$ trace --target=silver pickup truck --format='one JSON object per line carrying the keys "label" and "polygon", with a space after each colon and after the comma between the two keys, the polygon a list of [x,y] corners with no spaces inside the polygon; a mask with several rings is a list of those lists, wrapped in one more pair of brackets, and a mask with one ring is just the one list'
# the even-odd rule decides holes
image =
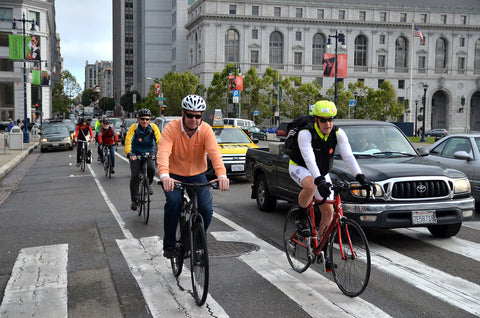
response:
{"label": "silver pickup truck", "polygon": [[[365,202],[365,198],[353,192],[341,192],[344,214],[355,220],[364,227],[391,228],[416,227],[427,227],[433,236],[448,237],[456,235],[459,231],[463,221],[474,219],[475,202],[471,195],[470,183],[464,174],[458,170],[442,168],[424,160],[423,156],[429,154],[415,149],[408,139],[397,126],[386,122],[359,120],[336,120],[335,125],[342,128],[347,134],[353,151],[364,174],[377,185],[377,192],[375,199],[371,198]],[[253,183],[251,197],[256,200],[258,208],[263,211],[275,210],[277,199],[286,200],[295,204],[300,189],[290,178],[288,171],[289,156],[284,153],[283,143],[270,143],[270,149],[248,149],[246,156],[245,171],[248,179]],[[355,184],[355,177],[351,175],[337,150],[331,174],[333,183],[339,180]]]}

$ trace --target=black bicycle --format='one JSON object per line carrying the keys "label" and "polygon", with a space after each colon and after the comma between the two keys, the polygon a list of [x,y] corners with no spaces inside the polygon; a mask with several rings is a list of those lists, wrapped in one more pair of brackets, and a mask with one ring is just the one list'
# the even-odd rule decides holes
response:
{"label": "black bicycle", "polygon": [[103,163],[104,168],[106,176],[109,178],[111,178],[112,170],[112,163],[111,159],[110,146],[106,145],[103,145],[102,148],[104,162]]}
{"label": "black bicycle", "polygon": [[83,140],[78,140],[79,143],[81,143],[80,160],[80,168],[84,173],[85,169],[87,160],[88,152],[88,142]]}
{"label": "black bicycle", "polygon": [[172,271],[175,277],[178,277],[182,271],[184,259],[190,257],[190,266],[193,294],[197,305],[202,306],[205,302],[208,294],[209,278],[209,261],[206,234],[202,215],[198,212],[198,200],[196,190],[201,187],[211,187],[218,190],[218,182],[200,183],[195,183],[175,182],[175,189],[182,190],[182,204],[179,221],[176,233],[176,255],[171,260]]}
{"label": "black bicycle", "polygon": [[139,176],[139,186],[137,194],[137,202],[139,206],[139,210],[138,215],[142,216],[143,213],[143,220],[146,225],[149,219],[150,207],[151,200],[150,197],[150,189],[148,176],[147,171],[147,164],[148,160],[152,160],[156,158],[154,153],[145,153],[137,156],[137,160],[142,160],[141,168]]}

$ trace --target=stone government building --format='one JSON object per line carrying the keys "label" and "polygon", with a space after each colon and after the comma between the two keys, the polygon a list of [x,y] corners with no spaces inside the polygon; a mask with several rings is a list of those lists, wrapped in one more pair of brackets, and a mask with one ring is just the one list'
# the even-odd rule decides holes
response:
{"label": "stone government building", "polygon": [[[369,87],[376,89],[384,81],[388,79],[393,85],[400,100],[413,98],[403,121],[414,122],[415,112],[420,110],[424,93],[424,84],[428,85],[426,96],[426,130],[433,128],[445,128],[451,133],[460,133],[480,130],[480,0],[474,0],[382,0],[357,0],[317,1],[253,0],[237,1],[215,0],[197,0],[188,8],[187,37],[187,61],[187,69],[198,76],[203,84],[208,86],[215,72],[223,69],[227,63],[238,63],[244,72],[255,65],[260,76],[269,67],[279,69],[283,76],[301,76],[304,83],[317,79],[322,86],[322,94],[334,84],[334,77],[323,77],[323,53],[334,53],[335,44],[329,49],[326,45],[329,37],[337,31],[345,34],[346,48],[338,47],[338,54],[348,54],[348,76],[343,81],[345,86],[352,82],[363,81]],[[425,40],[423,45],[418,37],[412,37],[412,20],[421,31]],[[409,82],[411,69],[413,82]]]}

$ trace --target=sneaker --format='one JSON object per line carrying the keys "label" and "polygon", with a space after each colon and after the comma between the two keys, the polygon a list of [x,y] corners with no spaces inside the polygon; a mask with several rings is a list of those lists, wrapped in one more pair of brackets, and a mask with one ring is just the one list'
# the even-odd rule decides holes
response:
{"label": "sneaker", "polygon": [[132,202],[130,206],[131,210],[136,211],[137,209],[137,203],[136,202]]}
{"label": "sneaker", "polygon": [[311,230],[308,225],[308,223],[305,217],[306,216],[300,216],[300,214],[297,214],[295,224],[296,222],[297,232],[300,236],[307,237],[311,236]]}
{"label": "sneaker", "polygon": [[114,174],[115,172],[114,168],[112,166],[111,170],[111,174]]}
{"label": "sneaker", "polygon": [[80,163],[76,163],[76,167],[80,167]]}
{"label": "sneaker", "polygon": [[170,259],[176,256],[176,251],[175,247],[171,247],[169,246],[164,248],[164,252],[163,256],[167,258],[171,258]]}

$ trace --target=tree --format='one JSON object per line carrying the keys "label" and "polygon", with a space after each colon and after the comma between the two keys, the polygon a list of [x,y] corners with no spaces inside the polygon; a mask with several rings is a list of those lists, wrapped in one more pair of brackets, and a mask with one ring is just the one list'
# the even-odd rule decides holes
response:
{"label": "tree", "polygon": [[81,89],[76,80],[74,76],[67,70],[66,70],[59,74],[59,79],[55,85],[53,89],[52,96],[52,114],[65,115],[68,113],[68,108],[73,102],[73,98],[77,97]]}
{"label": "tree", "polygon": [[106,97],[104,97],[100,99],[99,104],[100,109],[104,112],[108,110],[114,110],[115,106],[115,100],[112,98]]}
{"label": "tree", "polygon": [[254,118],[258,120],[264,118],[263,112],[260,112],[263,108],[267,100],[266,96],[262,92],[265,88],[265,83],[258,75],[255,67],[252,67],[245,75],[243,82],[243,92],[241,92],[241,97],[242,113],[246,114],[246,118],[252,118],[254,111],[259,110],[259,118]]}
{"label": "tree", "polygon": [[136,90],[130,91],[130,90],[126,92],[125,93],[125,94],[121,96],[120,102],[124,110],[128,112],[133,113],[135,109],[134,110],[133,98],[133,94],[136,94],[136,98],[137,100],[141,100],[141,96]]}
{"label": "tree", "polygon": [[64,71],[63,71],[60,77],[61,77],[61,81],[63,81],[64,91],[65,95],[69,98],[72,99],[76,99],[79,95],[81,91],[81,87],[77,82],[76,78],[67,70],[66,70]]}
{"label": "tree", "polygon": [[93,102],[94,102],[99,99],[99,93],[94,91],[91,89],[86,89],[82,92],[81,97],[81,102],[84,106],[88,106]]}
{"label": "tree", "polygon": [[163,96],[166,97],[166,101],[164,102],[167,106],[165,113],[167,115],[179,116],[181,113],[181,102],[184,97],[190,94],[196,94],[201,93],[204,88],[199,83],[198,77],[188,71],[181,74],[177,72],[170,72],[164,75],[165,76],[161,79]]}

